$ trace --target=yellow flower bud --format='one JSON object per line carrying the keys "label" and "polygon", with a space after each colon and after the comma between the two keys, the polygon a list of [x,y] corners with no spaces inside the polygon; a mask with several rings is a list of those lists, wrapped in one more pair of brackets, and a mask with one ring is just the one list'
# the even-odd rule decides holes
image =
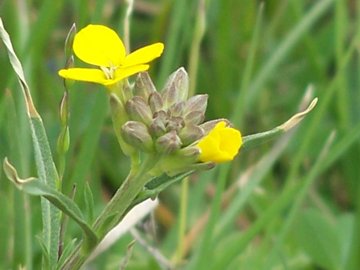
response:
{"label": "yellow flower bud", "polygon": [[237,154],[242,144],[242,139],[240,131],[230,127],[227,127],[225,121],[220,121],[222,122],[217,123],[215,127],[205,136],[199,141],[197,145],[200,149],[199,160],[203,162],[212,162],[219,163],[233,160]]}

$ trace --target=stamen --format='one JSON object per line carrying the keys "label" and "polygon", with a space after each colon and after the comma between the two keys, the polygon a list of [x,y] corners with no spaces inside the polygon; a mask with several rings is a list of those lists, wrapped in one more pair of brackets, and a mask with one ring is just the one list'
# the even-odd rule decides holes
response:
{"label": "stamen", "polygon": [[100,69],[103,71],[106,78],[107,79],[109,80],[114,78],[114,72],[116,68],[114,67],[101,67],[100,65]]}

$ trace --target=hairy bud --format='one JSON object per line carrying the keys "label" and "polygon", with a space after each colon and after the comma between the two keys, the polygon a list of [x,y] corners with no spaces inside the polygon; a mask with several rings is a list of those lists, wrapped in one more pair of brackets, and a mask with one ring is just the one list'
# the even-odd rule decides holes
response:
{"label": "hairy bud", "polygon": [[185,146],[190,144],[198,140],[204,136],[204,132],[203,129],[198,126],[190,124],[188,125],[187,125],[181,130],[179,135],[182,141]]}
{"label": "hairy bud", "polygon": [[135,121],[128,121],[122,126],[121,131],[122,135],[126,143],[127,143],[137,148],[139,148],[146,152],[151,151],[153,151],[153,142],[151,137],[148,131],[146,126],[143,123]]}
{"label": "hairy bud", "polygon": [[158,92],[154,92],[150,94],[148,100],[150,108],[153,113],[155,113],[163,109],[163,101],[161,96]]}
{"label": "hairy bud", "polygon": [[164,103],[167,108],[168,108],[172,105],[177,102],[183,101],[187,100],[189,83],[188,76],[184,68],[180,68],[172,74],[170,76],[166,84],[162,93]]}
{"label": "hairy bud", "polygon": [[160,137],[156,140],[156,147],[157,151],[162,153],[169,154],[175,151],[176,150],[180,149],[182,143],[180,139],[176,133],[177,132],[173,130]]}
{"label": "hairy bud", "polygon": [[134,97],[128,100],[125,107],[128,114],[131,120],[139,121],[148,125],[152,122],[152,114],[151,110],[148,105],[142,97],[138,96],[134,96]]}
{"label": "hairy bud", "polygon": [[133,91],[135,96],[139,96],[143,98],[146,102],[147,101],[151,93],[156,92],[156,89],[148,73],[146,72],[141,72],[143,73],[139,73],[136,79]]}

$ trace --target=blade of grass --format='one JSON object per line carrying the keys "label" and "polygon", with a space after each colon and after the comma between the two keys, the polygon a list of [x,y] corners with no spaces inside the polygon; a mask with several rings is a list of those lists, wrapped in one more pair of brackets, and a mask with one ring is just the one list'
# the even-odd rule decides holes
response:
{"label": "blade of grass", "polygon": [[[305,196],[309,188],[318,174],[320,166],[321,167],[323,159],[326,155],[319,155],[319,156],[308,174],[303,181],[299,181],[291,186],[291,187],[283,191],[276,201],[268,208],[244,234],[240,233],[237,237],[233,237],[231,241],[227,246],[227,252],[217,257],[217,260],[212,269],[223,269],[232,262],[231,261],[241,253],[255,236],[280,213],[286,207],[295,199],[295,203],[293,209],[301,203]],[[323,147],[324,152],[328,149],[328,143],[326,142]]]}
{"label": "blade of grass", "polygon": [[[40,181],[55,189],[58,187],[58,175],[53,161],[51,152],[42,120],[35,107],[32,100],[29,88],[26,82],[23,70],[21,64],[14,51],[9,36],[5,30],[1,18],[0,21],[0,36],[6,47],[9,56],[10,62],[17,76],[22,89],[26,106],[31,129],[31,134],[33,139],[33,143],[35,154],[35,159]],[[60,214],[59,210],[49,204],[50,203],[42,199],[43,223],[43,235],[49,254],[50,266],[55,267],[57,261],[59,241],[60,219]]]}
{"label": "blade of grass", "polygon": [[259,185],[274,165],[289,143],[295,132],[293,131],[283,136],[273,147],[271,151],[267,154],[253,167],[242,175],[247,179],[252,179],[246,183],[248,183],[234,199],[231,203],[229,208],[222,216],[220,220],[217,225],[216,233],[216,237],[219,238],[224,234],[232,223],[232,222],[238,214],[243,208],[256,187],[260,186]]}
{"label": "blade of grass", "polygon": [[[198,251],[194,260],[190,266],[200,270],[205,265],[205,261],[212,257],[210,248],[215,240],[212,240],[217,231],[214,232],[215,228],[215,224],[218,219],[219,212],[221,205],[222,192],[224,188],[229,170],[230,165],[221,167],[220,174],[216,190],[216,194],[211,209],[207,224],[202,241],[197,251]],[[286,143],[277,145],[269,155],[271,157],[264,158],[259,162],[258,166],[254,171],[260,175],[259,180],[257,181],[252,180],[249,185],[250,187],[247,193],[243,192],[235,199],[235,203],[231,205],[230,209],[226,212],[225,216],[220,219],[223,227],[229,226],[237,214],[239,210],[245,203],[253,190],[259,183],[269,168],[271,168],[279,154],[284,150],[289,140],[285,140]],[[283,124],[273,130],[283,130],[284,133],[296,125],[315,106],[317,99],[314,99],[310,104],[306,110],[295,115]],[[305,95],[305,101],[309,96]],[[222,231],[226,231],[226,228],[222,228]],[[244,138],[244,147],[246,143]]]}
{"label": "blade of grass", "polygon": [[[304,135],[300,150],[293,158],[289,173],[287,177],[285,189],[291,188],[297,173],[304,158],[311,146],[311,139],[316,135],[317,128],[320,124],[321,120],[325,115],[328,110],[329,105],[332,97],[335,93],[339,78],[341,78],[342,71],[344,70],[352,56],[357,45],[358,39],[357,37],[354,37],[342,60],[338,72],[334,78],[330,83],[325,91],[324,90],[325,95],[321,99],[319,106],[314,114],[308,127]],[[284,226],[280,231],[277,242],[278,242],[272,252],[269,258],[269,262],[265,265],[271,265],[271,261],[275,260],[277,250],[278,251],[290,225],[291,224],[287,222],[293,221],[291,215]],[[325,166],[326,162],[331,162],[325,159],[323,166]],[[330,152],[330,157],[332,157]]]}
{"label": "blade of grass", "polygon": [[212,246],[212,237],[214,229],[220,213],[221,201],[221,196],[225,188],[226,180],[226,175],[229,169],[230,165],[229,164],[225,164],[221,166],[219,170],[218,169],[219,174],[218,179],[216,186],[216,193],[212,203],[207,225],[205,229],[204,234],[202,238],[196,254],[194,256],[187,269],[208,269],[209,266],[208,261],[210,257]]}
{"label": "blade of grass", "polygon": [[[89,125],[86,129],[85,134],[81,138],[81,146],[75,165],[74,163],[74,168],[76,168],[68,179],[64,179],[64,190],[67,191],[71,190],[72,185],[76,182],[77,189],[83,191],[85,183],[85,179],[91,168],[91,165],[94,160],[95,154],[98,147],[98,143],[100,138],[103,124],[106,118],[107,114],[108,107],[106,103],[106,98],[105,94],[99,91],[92,98],[92,103],[87,109],[91,108],[90,113],[86,116],[89,117]],[[81,192],[77,194],[77,201],[82,203],[83,194]],[[74,119],[74,123],[69,126],[75,125],[81,121],[84,118],[82,117]],[[81,100],[78,100],[78,105],[81,106]]]}
{"label": "blade of grass", "polygon": [[[247,179],[251,179],[249,183],[239,195],[235,199],[230,206],[228,211],[226,211],[218,225],[218,232],[226,232],[230,225],[247,201],[249,197],[275,163],[288,144],[291,138],[294,136],[295,130],[293,130],[275,145],[272,150],[257,163],[254,167],[249,169],[244,175]],[[302,118],[313,109],[318,99],[314,99],[307,108],[301,112],[296,114],[283,124],[278,127],[273,129],[275,131],[275,135],[280,136],[275,130],[283,130],[279,133],[281,134],[288,131],[292,127],[299,123]],[[300,107],[303,108],[304,104],[307,100],[312,94],[312,87],[308,87]],[[244,146],[246,150],[246,138],[252,136],[244,136]],[[266,134],[267,132],[259,133],[259,135]],[[259,136],[255,134],[254,137]],[[273,131],[269,131],[270,134]]]}
{"label": "blade of grass", "polygon": [[335,6],[335,41],[336,61],[337,69],[340,73],[338,82],[337,87],[336,99],[337,103],[337,112],[339,120],[339,127],[342,129],[346,129],[349,125],[350,121],[349,112],[349,102],[348,91],[345,90],[348,89],[346,77],[346,70],[341,69],[341,63],[345,53],[344,44],[347,38],[346,24],[348,16],[347,11],[347,4],[343,1],[337,0]]}
{"label": "blade of grass", "polygon": [[[320,52],[319,51],[316,47],[316,42],[313,41],[313,36],[311,33],[307,32],[304,36],[303,41],[304,50],[306,50],[306,56],[307,60],[315,72],[318,78],[322,80],[326,80],[326,69],[323,67],[321,62],[318,56]],[[289,6],[291,14],[290,16],[293,16],[298,20],[304,16],[304,10],[306,10],[306,3],[302,1],[299,1],[293,0],[289,2]]]}
{"label": "blade of grass", "polygon": [[358,36],[353,38],[353,39],[343,58],[338,72],[326,88],[322,97],[320,97],[321,101],[309,124],[307,128],[306,134],[304,134],[302,143],[300,147],[296,153],[293,157],[289,173],[286,180],[286,183],[291,184],[297,173],[303,161],[311,146],[312,140],[317,133],[317,127],[319,127],[322,119],[327,112],[328,112],[328,108],[333,96],[335,93],[339,78],[341,77],[341,72],[345,69],[349,62],[356,48],[358,41],[359,36]]}
{"label": "blade of grass", "polygon": [[[337,159],[341,158],[346,151],[355,143],[359,140],[360,136],[360,124],[358,124],[339,141],[338,143],[334,144],[326,155],[326,156],[319,165],[316,172],[316,176],[319,175],[327,169],[331,167]],[[279,253],[282,244],[290,228],[293,223],[296,216],[297,211],[300,206],[300,201],[294,204],[291,211],[286,218],[284,223],[279,231],[279,233],[276,237],[276,241],[272,248],[267,261],[264,266],[264,269],[269,269]],[[273,234],[270,238],[274,238]],[[342,269],[347,269],[346,267]],[[304,191],[301,192],[304,193]]]}
{"label": "blade of grass", "polygon": [[183,0],[175,0],[173,5],[173,9],[171,13],[171,20],[169,24],[168,34],[165,42],[166,46],[162,58],[160,69],[157,78],[158,85],[164,85],[165,81],[167,77],[171,72],[171,70],[176,62],[179,61],[175,59],[180,59],[180,54],[182,50],[182,36],[188,29],[189,21],[189,10],[195,10],[191,8],[195,1]]}
{"label": "blade of grass", "polygon": [[[360,257],[359,257],[357,252],[360,248],[360,193],[360,186],[357,180],[357,187],[355,197],[358,199],[354,202],[356,207],[355,214],[355,234],[352,239],[351,246],[350,248],[351,252],[345,266],[346,269],[353,270],[360,268]],[[360,5],[357,5],[357,13],[356,24],[359,25],[360,21]],[[360,66],[360,62],[358,58],[356,63],[357,71],[358,73]],[[360,29],[358,27],[357,29],[357,34],[359,37],[360,33]],[[359,79],[357,75],[357,85],[359,85]],[[359,101],[360,96],[358,94],[358,98],[357,101]],[[359,149],[359,146],[356,147]]]}
{"label": "blade of grass", "polygon": [[231,119],[232,123],[237,124],[241,126],[243,115],[242,107],[245,106],[246,97],[248,94],[248,90],[254,67],[255,57],[256,52],[259,45],[259,41],[262,25],[263,20],[264,2],[259,7],[255,24],[252,38],[248,56],[245,65],[245,69],[243,75],[241,76],[241,80],[238,94],[236,98],[236,105],[234,110],[230,119]]}
{"label": "blade of grass", "polygon": [[290,32],[286,38],[281,42],[275,51],[265,63],[259,72],[258,76],[254,80],[252,84],[250,84],[249,88],[248,93],[244,102],[244,106],[240,107],[237,113],[243,115],[245,111],[249,110],[253,104],[256,97],[260,94],[263,89],[263,86],[277,68],[297,43],[302,36],[313,26],[328,9],[332,4],[335,0],[323,0],[317,2],[311,9],[302,19]]}
{"label": "blade of grass", "polygon": [[[317,4],[304,18],[295,28],[283,42],[265,65],[263,69],[260,71],[259,75],[255,81],[251,86],[248,94],[246,98],[245,106],[240,106],[236,114],[242,115],[245,109],[251,104],[253,99],[261,89],[262,86],[271,74],[274,68],[279,65],[290,49],[295,45],[298,40],[316,21],[326,10],[332,2],[332,0],[324,0]],[[199,254],[200,262],[194,264],[201,268],[204,258],[208,258],[208,256],[203,256],[206,251],[202,251],[203,246],[208,247],[209,241],[208,239],[212,233],[213,227],[213,223],[212,219],[213,215],[210,215],[210,220],[204,235],[203,245],[199,245],[201,246]],[[221,191],[221,185],[224,185],[225,180],[221,179],[218,183],[217,194]],[[219,203],[217,207],[212,208],[212,213],[217,213],[218,211]],[[227,172],[223,171],[223,177],[226,178]],[[220,200],[216,200],[220,195],[214,200],[214,206],[215,202],[220,202]]]}
{"label": "blade of grass", "polygon": [[[8,235],[13,235],[13,245],[12,243],[13,250],[8,250],[9,254],[13,254],[6,259],[13,260],[13,268],[16,268],[20,263],[26,265],[27,269],[32,269],[33,264],[32,243],[32,225],[30,219],[32,215],[28,195],[15,191],[11,190],[9,198],[11,202],[11,215],[9,218],[9,222],[8,226],[14,231]],[[16,111],[14,99],[12,93],[7,90],[5,95],[2,106],[9,116],[9,119],[6,124],[6,129],[8,145],[7,150],[4,149],[4,153],[7,151],[11,152],[11,156],[20,164],[22,163],[21,155],[23,154],[21,145],[23,134],[19,134],[17,124],[18,115]],[[25,166],[20,167],[24,170]],[[28,129],[27,125],[24,130]]]}

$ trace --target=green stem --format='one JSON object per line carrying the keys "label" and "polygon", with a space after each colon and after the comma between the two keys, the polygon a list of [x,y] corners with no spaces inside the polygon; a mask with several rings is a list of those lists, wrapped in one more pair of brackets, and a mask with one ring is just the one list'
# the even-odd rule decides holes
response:
{"label": "green stem", "polygon": [[187,215],[188,198],[189,184],[189,178],[187,177],[182,181],[181,188],[181,193],[180,210],[179,219],[178,240],[178,244],[174,259],[175,264],[176,264],[180,263],[183,257],[184,253],[184,240],[186,231]]}
{"label": "green stem", "polygon": [[220,167],[218,179],[216,187],[216,193],[212,203],[210,215],[208,221],[203,237],[202,241],[199,246],[198,251],[195,258],[189,268],[190,269],[207,269],[210,267],[205,267],[206,264],[208,266],[208,260],[212,254],[212,249],[214,242],[214,237],[215,225],[218,220],[221,208],[221,198],[224,191],[226,185],[227,175],[228,169],[229,171],[230,164],[225,164]]}
{"label": "green stem", "polygon": [[199,58],[201,42],[205,33],[206,27],[206,0],[198,0],[198,7],[196,20],[191,47],[191,51],[189,59],[189,77],[191,78],[189,90],[189,96],[193,96],[195,92],[195,89],[197,81],[197,74],[199,63]]}
{"label": "green stem", "polygon": [[28,196],[29,195],[23,194],[24,210],[25,210],[24,217],[24,221],[25,227],[24,225],[25,233],[25,240],[24,238],[25,246],[24,244],[25,250],[25,261],[26,269],[31,270],[32,268],[33,263],[32,258],[32,241],[31,237],[32,233],[31,218],[31,211],[30,200]]}
{"label": "green stem", "polygon": [[[140,167],[137,171],[131,170],[128,176],[117,191],[113,197],[95,221],[93,227],[100,240],[122,219],[126,211],[136,197],[142,190],[147,182],[152,178],[149,172],[155,165],[159,159],[150,154],[142,163]],[[92,251],[94,247],[87,247],[82,241],[69,257],[68,262],[65,264],[64,269],[79,269]]]}
{"label": "green stem", "polygon": [[150,154],[144,161],[138,171],[132,170],[121,186],[117,191],[111,200],[96,220],[93,227],[100,237],[104,236],[108,231],[110,229],[117,223],[131,203],[141,191],[147,182],[153,178],[149,175],[149,171],[153,168],[157,161],[157,158]]}

